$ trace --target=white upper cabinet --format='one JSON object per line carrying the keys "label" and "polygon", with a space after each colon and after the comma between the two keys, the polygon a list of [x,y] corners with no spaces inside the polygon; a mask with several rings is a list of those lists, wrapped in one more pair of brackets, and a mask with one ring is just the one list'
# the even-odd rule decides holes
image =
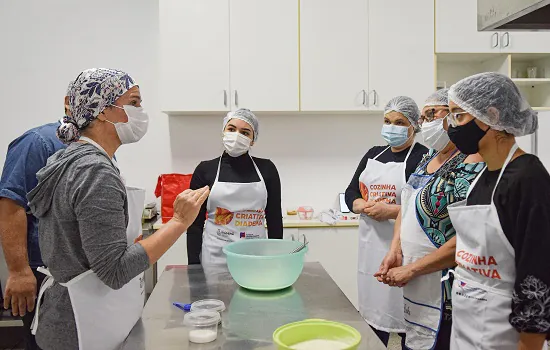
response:
{"label": "white upper cabinet", "polygon": [[[477,27],[477,0],[436,0],[436,53],[488,53],[492,52],[496,53],[500,53],[500,33],[494,32],[478,32]],[[433,22],[429,16],[417,18],[410,17],[412,21],[420,21],[423,19],[428,22]],[[424,41],[424,38],[418,38],[418,42]]]}
{"label": "white upper cabinet", "polygon": [[299,111],[299,87],[298,0],[230,0],[230,55],[231,97],[233,109],[244,107],[256,111]]}
{"label": "white upper cabinet", "polygon": [[433,23],[434,9],[434,0],[369,0],[369,28],[368,32],[369,52],[369,109],[383,109],[389,100],[398,95],[406,95],[412,98],[421,106],[430,93],[435,90],[434,53],[434,27]]}
{"label": "white upper cabinet", "polygon": [[510,53],[550,53],[550,31],[530,32],[513,31],[511,32],[499,32],[501,52]]}
{"label": "white upper cabinet", "polygon": [[228,111],[230,107],[229,90],[229,0],[202,0],[198,1],[184,0],[161,0],[159,4],[160,34],[160,86],[161,108],[164,112],[177,111]]}
{"label": "white upper cabinet", "polygon": [[367,106],[369,54],[368,37],[368,0],[301,0],[300,22],[301,38],[301,111],[346,111],[367,110]]}

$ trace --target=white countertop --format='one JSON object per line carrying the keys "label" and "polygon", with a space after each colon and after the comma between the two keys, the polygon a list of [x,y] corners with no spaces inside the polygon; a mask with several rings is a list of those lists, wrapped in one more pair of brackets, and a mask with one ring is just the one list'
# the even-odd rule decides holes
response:
{"label": "white countertop", "polygon": [[[356,220],[342,220],[333,225],[330,225],[321,221],[317,219],[307,220],[301,220],[296,217],[284,217],[283,220],[283,228],[323,228],[336,227],[334,228],[343,227],[358,227],[360,221]],[[163,224],[160,218],[153,226],[153,230],[157,230],[161,228]]]}

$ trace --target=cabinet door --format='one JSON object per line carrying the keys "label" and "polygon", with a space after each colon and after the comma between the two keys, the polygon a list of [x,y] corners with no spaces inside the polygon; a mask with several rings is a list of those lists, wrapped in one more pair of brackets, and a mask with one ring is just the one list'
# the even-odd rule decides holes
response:
{"label": "cabinet door", "polygon": [[545,53],[550,52],[550,32],[544,31],[537,32],[534,31],[530,32],[500,32],[500,43],[501,51],[507,53]]}
{"label": "cabinet door", "polygon": [[299,111],[298,20],[298,0],[230,0],[230,33],[231,39],[230,48],[232,103],[233,108],[248,108],[255,111]]}
{"label": "cabinet door", "polygon": [[369,0],[369,109],[382,110],[391,98],[398,95],[405,95],[413,98],[421,106],[428,95],[435,90],[434,63],[434,27],[432,21],[416,20],[420,18],[433,18],[434,10],[433,0]]}
{"label": "cabinet door", "polygon": [[223,96],[229,94],[229,7],[228,0],[161,0],[159,4],[160,44],[160,85],[161,107],[163,111],[224,111],[229,110],[229,101]]}
{"label": "cabinet door", "polygon": [[366,93],[368,89],[368,0],[301,0],[300,24],[301,36],[301,109],[305,111],[332,111],[363,110],[367,109]]}
{"label": "cabinet door", "polygon": [[[436,53],[485,53],[500,52],[500,36],[495,32],[478,32],[477,27],[477,0],[436,0]],[[431,18],[428,16],[417,18],[411,18],[412,22],[424,19],[424,20],[430,22]]]}

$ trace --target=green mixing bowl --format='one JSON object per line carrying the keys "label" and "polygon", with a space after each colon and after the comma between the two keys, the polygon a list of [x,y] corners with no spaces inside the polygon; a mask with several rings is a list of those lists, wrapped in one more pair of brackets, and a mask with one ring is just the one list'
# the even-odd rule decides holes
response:
{"label": "green mixing bowl", "polygon": [[287,324],[277,329],[273,334],[273,342],[277,345],[279,350],[292,350],[292,346],[305,341],[317,339],[322,339],[339,341],[349,344],[344,350],[353,350],[357,349],[361,341],[361,334],[354,328],[345,324],[326,320],[314,319],[309,319],[303,321]]}
{"label": "green mixing bowl", "polygon": [[295,241],[274,239],[248,239],[231,243],[225,246],[223,250],[227,257],[227,265],[232,277],[239,286],[252,290],[259,291],[272,291],[284,289],[294,284],[299,277],[303,269],[304,263],[304,257],[308,249],[306,245],[304,249],[297,253],[289,254],[303,243]]}

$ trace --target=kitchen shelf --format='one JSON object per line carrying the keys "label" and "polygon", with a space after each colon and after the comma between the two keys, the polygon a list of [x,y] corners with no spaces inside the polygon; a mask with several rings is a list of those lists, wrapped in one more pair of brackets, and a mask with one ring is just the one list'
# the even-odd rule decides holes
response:
{"label": "kitchen shelf", "polygon": [[512,79],[516,85],[521,86],[533,86],[537,85],[550,84],[550,78],[535,78],[531,79],[527,78],[515,78],[513,79]]}
{"label": "kitchen shelf", "polygon": [[[318,219],[306,220],[302,220],[295,218],[291,218],[285,217],[283,220],[283,228],[328,228],[332,227],[336,228],[349,227],[359,227],[359,220],[341,220],[332,225],[322,222]],[[159,230],[163,225],[162,221],[160,218],[153,226],[153,230]]]}

